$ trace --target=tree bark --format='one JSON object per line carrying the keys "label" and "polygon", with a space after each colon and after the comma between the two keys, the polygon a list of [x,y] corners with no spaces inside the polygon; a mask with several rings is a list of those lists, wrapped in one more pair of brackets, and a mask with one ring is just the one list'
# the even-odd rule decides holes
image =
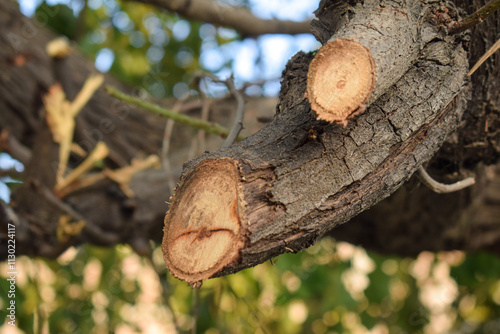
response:
{"label": "tree bark", "polygon": [[[463,74],[495,41],[500,30],[498,12],[474,29],[471,35],[447,36],[430,11],[418,21],[417,57],[406,72],[361,114],[349,121],[346,127],[317,120],[304,96],[309,65],[315,55],[299,53],[290,60],[284,73],[276,118],[270,125],[241,143],[203,156],[187,164],[174,200],[176,206],[190,180],[202,175],[202,170],[221,163],[229,167],[230,179],[223,177],[225,184],[235,184],[237,203],[234,207],[234,195],[223,195],[229,206],[212,212],[221,216],[229,225],[186,230],[176,236],[167,234],[166,239],[199,243],[217,237],[234,247],[231,252],[222,247],[207,267],[213,271],[185,279],[194,283],[209,277],[237,271],[284,252],[304,249],[333,228],[353,218],[331,232],[336,238],[358,243],[379,251],[405,255],[425,250],[457,249],[468,250],[490,249],[499,252],[498,171],[486,166],[497,163],[500,155],[500,86],[500,54],[496,54],[467,81]],[[172,170],[146,170],[135,175],[130,185],[135,197],[128,198],[113,181],[106,179],[61,199],[53,197],[58,146],[52,141],[41,106],[41,97],[55,81],[62,82],[67,95],[72,99],[92,70],[92,65],[77,52],[60,62],[54,62],[44,53],[45,44],[54,37],[39,24],[22,17],[15,2],[0,2],[0,124],[2,148],[26,164],[24,184],[13,191],[12,202],[1,206],[0,219],[2,226],[12,222],[16,224],[16,253],[54,257],[70,246],[86,242],[109,246],[119,243],[130,243],[140,254],[148,251],[148,239],[159,240],[172,182],[180,172],[181,164],[188,156],[185,144],[193,131],[177,128],[171,147]],[[100,90],[78,116],[74,141],[88,152],[102,139],[110,148],[111,154],[104,162],[106,167],[112,169],[128,165],[133,157],[141,157],[160,152],[165,122],[157,117],[119,103]],[[355,1],[322,1],[311,29],[323,44],[341,28],[349,24],[362,7]],[[389,198],[367,211],[369,207],[396,191],[421,164],[426,164],[431,174],[441,181],[451,182],[472,174],[477,180],[474,188],[447,195],[435,195],[411,181]],[[56,236],[62,217],[70,214],[84,219],[87,225],[82,232],[61,242]],[[458,10],[471,13],[485,3],[455,0]],[[226,120],[231,111],[230,107],[213,111]],[[82,160],[72,155],[72,167]],[[413,8],[406,12],[411,20],[414,14]],[[220,146],[220,140],[209,147]],[[107,77],[107,82],[120,85]]]}
{"label": "tree bark", "polygon": [[[449,37],[438,25],[431,23],[436,9],[424,2],[400,2],[397,8],[383,7],[375,0],[352,9],[351,17],[346,27],[338,31],[328,39],[330,44],[348,35],[355,40],[361,39],[350,26],[351,22],[364,34],[366,26],[391,41],[397,37],[387,37],[383,28],[387,21],[387,15],[375,15],[366,20],[368,13],[382,13],[397,17],[396,21],[407,18],[410,34],[401,36],[410,40],[368,48],[377,38],[369,35],[365,46],[377,65],[378,79],[374,91],[380,97],[360,116],[349,122],[345,128],[316,120],[304,95],[307,72],[313,56],[299,53],[288,63],[283,80],[289,84],[281,91],[280,112],[272,123],[253,136],[232,147],[208,154],[188,163],[165,220],[163,247],[167,265],[172,274],[193,284],[214,276],[229,274],[262,262],[279,254],[303,250],[328,231],[352,218],[394,192],[422,165],[431,158],[449,134],[459,126],[470,92],[466,77],[468,65],[461,37]],[[229,221],[238,226],[230,228],[233,234],[226,242],[232,246],[222,249],[214,240],[220,238],[221,230]],[[215,176],[220,181],[200,182],[220,165],[234,165],[227,174]],[[396,60],[397,70],[381,64],[394,64],[394,48],[411,43],[404,60]],[[228,184],[237,191],[232,198],[237,202],[227,201],[222,189],[210,189],[219,185],[226,190]],[[194,214],[206,210],[209,202],[212,210],[232,219],[217,220],[213,215]],[[176,252],[179,236],[190,235],[186,243],[194,247],[182,247],[182,257]],[[327,44],[327,51],[321,50],[315,57],[338,59],[324,52],[344,52]],[[386,29],[398,37],[401,29]],[[205,254],[218,254],[217,261]],[[183,267],[174,266],[173,262],[184,263]],[[331,89],[316,93],[330,94]],[[358,79],[347,76],[347,82]],[[391,58],[383,60],[381,53]],[[194,201],[192,192],[199,195]]]}
{"label": "tree bark", "polygon": [[[451,194],[436,194],[424,187],[414,178],[389,198],[351,220],[349,224],[345,224],[330,233],[336,238],[359,244],[382,253],[413,256],[424,250],[436,251],[458,249],[472,251],[488,250],[496,253],[500,252],[500,235],[498,231],[500,224],[500,170],[498,163],[500,148],[499,116],[500,112],[500,68],[497,64],[500,60],[500,53],[497,52],[470,77],[473,91],[463,118],[462,124],[458,131],[449,137],[438,152],[427,164],[428,169],[435,178],[445,183],[452,183],[471,174],[475,176],[476,186]],[[497,41],[500,30],[500,14],[496,12],[471,31],[469,49],[469,60],[471,67]],[[459,0],[454,3],[469,16],[489,1],[465,1]]]}

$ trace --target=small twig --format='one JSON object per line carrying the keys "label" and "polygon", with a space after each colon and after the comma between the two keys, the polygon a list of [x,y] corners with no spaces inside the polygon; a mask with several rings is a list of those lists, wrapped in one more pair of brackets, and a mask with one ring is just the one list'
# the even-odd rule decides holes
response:
{"label": "small twig", "polygon": [[224,83],[228,89],[230,93],[234,96],[237,102],[237,107],[236,112],[235,119],[232,126],[230,131],[222,146],[224,148],[228,147],[234,143],[243,128],[243,121],[245,109],[244,108],[244,100],[242,95],[236,88],[231,77],[226,80],[222,80],[209,73],[203,74],[210,78],[217,83]]}
{"label": "small twig", "polygon": [[117,183],[122,191],[127,197],[131,198],[135,197],[130,185],[133,175],[142,170],[154,167],[159,165],[159,157],[156,155],[151,155],[144,159],[132,159],[131,164],[127,166],[115,170],[105,169],[102,172],[105,176]]}
{"label": "small twig", "polygon": [[454,23],[449,29],[448,34],[453,35],[464,31],[474,26],[483,21],[496,10],[500,9],[500,0],[493,0],[484,6],[474,13],[468,16],[462,20]]}
{"label": "small twig", "polygon": [[[203,103],[201,113],[201,119],[207,121],[209,117],[211,106],[211,100],[205,97],[203,101]],[[199,154],[203,153],[205,150],[206,146],[205,133],[204,131],[200,131],[198,134],[198,150]]]}
{"label": "small twig", "polygon": [[479,67],[483,63],[500,48],[500,39],[496,42],[495,42],[493,46],[479,59],[473,67],[468,73],[467,75],[469,76],[473,74]]}
{"label": "small twig", "polygon": [[[191,146],[188,152],[188,159],[190,160],[196,156],[200,155],[205,151],[206,145],[205,139],[206,133],[202,130],[197,132],[197,136],[191,142]],[[201,109],[201,119],[208,122],[210,110],[212,103],[211,99],[204,93],[202,89],[200,89],[201,100],[202,104]],[[206,87],[207,91],[209,89]]]}
{"label": "small twig", "polygon": [[84,161],[65,177],[59,180],[54,188],[56,192],[59,192],[83,175],[89,171],[94,167],[95,163],[102,160],[108,156],[109,152],[108,148],[104,142],[98,142],[97,144]]}
{"label": "small twig", "polygon": [[[173,129],[175,123],[172,119],[168,119],[165,126],[164,134],[162,142],[162,147],[161,156],[162,166],[164,170],[168,176],[167,181],[170,189],[174,189],[176,184],[172,174],[172,170],[168,156]],[[178,113],[180,110],[184,101],[185,100],[179,100],[173,105],[172,111]]]}
{"label": "small twig", "polygon": [[418,170],[417,174],[422,183],[432,190],[437,193],[449,193],[461,190],[475,184],[475,180],[472,176],[465,179],[452,184],[444,184],[437,181],[432,178],[426,171],[422,165]]}
{"label": "small twig", "polygon": [[[186,115],[173,112],[173,111],[131,96],[119,91],[115,88],[111,86],[106,86],[105,89],[108,94],[114,97],[133,105],[140,107],[164,117],[171,119],[177,122],[194,128],[201,129],[212,134],[218,135],[224,138],[228,136],[230,130],[220,125],[205,121],[192,117]],[[238,137],[237,141],[243,139],[242,137]]]}
{"label": "small twig", "polygon": [[[59,165],[56,173],[56,177],[58,184],[62,179],[66,169],[71,150],[71,144],[73,140],[75,125],[75,119],[82,109],[92,97],[97,90],[102,84],[104,80],[104,76],[100,74],[93,74],[88,77],[83,86],[76,96],[71,102],[66,99],[66,94],[60,84],[55,84],[50,87],[49,92],[42,97],[42,99],[46,112],[46,121],[50,129],[54,141],[59,144]],[[65,52],[71,52],[65,49],[65,41],[59,42],[57,39],[48,44],[47,49],[51,49],[48,53],[55,57],[60,57],[61,53],[65,56]]]}
{"label": "small twig", "polygon": [[98,173],[87,174],[83,175],[60,190],[55,191],[58,198],[62,200],[70,194],[82,189],[86,188],[99,182],[107,178],[102,171]]}
{"label": "small twig", "polygon": [[234,143],[243,128],[243,121],[245,109],[244,108],[244,100],[242,95],[236,88],[232,79],[230,78],[226,80],[226,84],[228,88],[231,93],[235,98],[237,102],[237,106],[235,118],[233,125],[229,133],[222,146],[223,147],[228,147]]}

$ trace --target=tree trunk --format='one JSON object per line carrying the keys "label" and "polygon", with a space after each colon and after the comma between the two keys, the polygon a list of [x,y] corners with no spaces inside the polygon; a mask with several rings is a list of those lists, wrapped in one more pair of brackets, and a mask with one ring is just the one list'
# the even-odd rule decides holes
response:
{"label": "tree trunk", "polygon": [[[192,283],[252,266],[284,252],[300,251],[337,226],[353,220],[330,232],[337,238],[359,243],[376,250],[405,255],[425,250],[456,249],[470,250],[489,249],[499,251],[500,220],[494,212],[499,210],[497,171],[485,166],[497,163],[500,151],[500,95],[500,57],[497,53],[469,79],[465,75],[469,67],[494,43],[500,29],[498,12],[474,29],[471,35],[447,36],[445,28],[440,26],[442,8],[427,6],[426,2],[398,1],[399,7],[378,7],[378,1],[369,1],[349,7],[344,1],[322,1],[311,29],[322,43],[341,35],[370,12],[407,18],[412,35],[411,57],[402,59],[393,70],[399,74],[384,76],[377,72],[374,90],[376,99],[362,99],[367,109],[357,108],[345,127],[316,119],[305,96],[309,65],[315,55],[299,53],[290,60],[285,71],[275,121],[237,145],[203,155],[187,164],[166,219],[164,242],[166,261],[173,274]],[[162,169],[138,172],[130,183],[135,197],[128,197],[108,178],[59,200],[53,193],[58,146],[52,141],[42,108],[41,97],[55,81],[62,82],[66,94],[72,99],[91,71],[91,65],[76,53],[62,61],[54,62],[44,52],[45,45],[52,37],[45,29],[20,15],[14,2],[1,2],[0,7],[0,71],[0,126],[3,148],[26,164],[24,184],[14,191],[10,205],[3,204],[0,217],[1,224],[16,223],[16,253],[55,257],[71,245],[88,242],[104,245],[128,242],[139,252],[147,252],[149,238],[159,240],[162,220],[171,191],[169,185],[180,171],[180,163],[188,158],[183,143],[192,131],[179,129],[179,142],[171,143],[172,161],[180,162],[167,173]],[[88,152],[102,139],[109,146],[111,153],[104,163],[109,169],[127,166],[133,158],[160,152],[164,122],[157,117],[117,102],[99,90],[78,117],[74,141]],[[449,182],[474,174],[477,182],[473,188],[446,195],[432,194],[412,181],[401,187],[420,165],[425,165],[436,178]],[[84,218],[86,226],[80,234],[57,239],[64,215]],[[471,13],[485,2],[455,0],[458,9]],[[368,28],[385,32],[384,21],[373,20]],[[382,58],[367,47],[375,61]],[[398,190],[394,195],[367,211],[372,206]],[[73,156],[72,166],[82,161]],[[388,43],[387,52],[397,51]]]}

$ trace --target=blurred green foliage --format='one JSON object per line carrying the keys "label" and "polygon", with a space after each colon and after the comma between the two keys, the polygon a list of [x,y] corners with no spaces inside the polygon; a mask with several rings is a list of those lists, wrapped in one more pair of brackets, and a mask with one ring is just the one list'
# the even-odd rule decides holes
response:
{"label": "blurred green foliage", "polygon": [[[200,333],[418,333],[498,333],[500,328],[500,259],[494,255],[478,254],[466,255],[460,252],[422,253],[415,259],[379,256],[349,244],[324,238],[308,250],[298,254],[285,254],[274,260],[230,276],[209,280],[196,292],[166,273],[160,246],[152,245],[152,258],[139,257],[127,246],[120,245],[110,250],[88,245],[68,250],[56,260],[17,257],[16,298],[18,328],[27,333],[160,333],[187,332],[195,328]],[[109,71],[132,86],[142,87],[156,97],[173,96],[176,84],[182,83],[179,94],[186,90],[193,74],[200,69],[218,71],[230,65],[229,57],[214,65],[202,68],[201,52],[238,41],[238,34],[202,23],[188,22],[175,15],[136,2],[94,1],[88,0],[86,9],[77,14],[65,4],[51,6],[43,2],[37,9],[37,16],[50,15],[47,26],[77,42],[82,51],[93,60],[107,49],[114,58]],[[0,308],[4,315],[8,302],[7,263],[0,263]]]}
{"label": "blurred green foliage", "polygon": [[[111,250],[88,245],[70,249],[56,260],[18,258],[17,294],[18,324],[27,333],[40,332],[44,327],[51,333],[160,333],[187,332],[193,328],[195,315],[197,332],[202,333],[498,333],[500,314],[500,276],[490,269],[500,267],[500,258],[488,254],[465,255],[461,252],[423,253],[416,259],[387,257],[367,253],[361,248],[325,237],[309,250],[298,254],[285,254],[274,260],[236,274],[206,281],[200,290],[195,291],[166,273],[161,248],[153,245],[152,258],[139,257],[127,246],[120,245]],[[1,309],[7,305],[5,278],[1,280]],[[1,267],[2,276],[7,271],[5,262]]]}
{"label": "blurred green foliage", "polygon": [[[238,33],[198,22],[189,22],[174,14],[160,10],[149,5],[134,2],[106,1],[86,1],[86,7],[77,14],[64,3],[51,6],[44,2],[36,9],[35,17],[39,18],[57,33],[64,35],[78,43],[79,48],[93,60],[105,49],[105,62],[112,62],[110,72],[123,81],[134,87],[145,88],[152,96],[165,97],[174,95],[181,96],[188,91],[188,86],[194,74],[201,69],[208,70],[200,65],[200,50],[209,48],[215,49],[238,38]],[[230,64],[226,61],[215,67],[209,66],[211,70],[218,70]],[[180,82],[184,83],[175,92],[174,85]]]}

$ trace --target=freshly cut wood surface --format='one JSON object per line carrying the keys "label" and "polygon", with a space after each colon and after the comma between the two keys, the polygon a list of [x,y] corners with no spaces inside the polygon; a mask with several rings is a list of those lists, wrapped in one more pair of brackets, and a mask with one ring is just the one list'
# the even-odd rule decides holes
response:
{"label": "freshly cut wood surface", "polygon": [[365,2],[363,6],[357,6],[355,14],[343,24],[338,25],[339,29],[330,36],[320,36],[319,40],[323,43],[311,64],[308,75],[306,96],[318,119],[337,123],[346,126],[348,121],[362,112],[401,78],[417,60],[422,46],[419,40],[418,21],[425,7],[416,2],[406,4],[400,8],[391,8],[391,6],[379,6],[379,2]]}
{"label": "freshly cut wood surface", "polygon": [[364,105],[371,95],[376,81],[375,66],[373,59],[368,50],[361,44],[357,42],[343,39],[338,39],[327,43],[321,47],[311,64],[309,70],[306,96],[309,100],[311,107],[317,114],[317,119],[335,122],[346,126],[347,120],[365,110]]}
{"label": "freshly cut wood surface", "polygon": [[240,227],[238,191],[237,187],[238,177],[237,167],[229,159],[211,159],[202,162],[187,176],[184,183],[178,188],[170,210],[165,218],[163,245],[164,257],[168,268],[173,275],[192,284],[205,280],[238,257],[238,244]]}

